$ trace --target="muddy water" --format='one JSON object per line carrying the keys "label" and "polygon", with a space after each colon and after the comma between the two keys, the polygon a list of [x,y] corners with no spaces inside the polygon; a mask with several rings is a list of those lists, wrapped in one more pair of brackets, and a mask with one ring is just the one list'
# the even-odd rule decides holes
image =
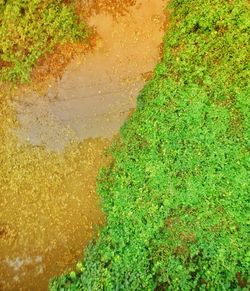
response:
{"label": "muddy water", "polygon": [[43,144],[53,149],[61,149],[71,140],[81,140],[91,137],[112,137],[119,129],[128,115],[131,108],[136,106],[136,96],[145,83],[145,79],[153,69],[159,56],[159,48],[163,34],[164,11],[165,0],[137,0],[136,4],[127,9],[125,15],[114,18],[112,14],[105,12],[91,15],[88,20],[89,25],[95,28],[98,35],[97,45],[92,53],[75,59],[70,65],[60,80],[52,85],[45,96],[40,96],[34,92],[30,95],[22,98],[25,102],[17,104],[19,119],[22,126],[19,135],[34,144]]}
{"label": "muddy water", "polygon": [[[99,200],[94,189],[98,168],[108,162],[103,153],[114,134],[116,134],[132,108],[136,106],[136,97],[159,58],[159,47],[163,36],[164,8],[166,0],[145,0],[131,1],[132,6],[115,5],[113,9],[104,5],[110,4],[112,0],[101,0],[88,3],[102,3],[97,9],[90,9],[91,13],[86,21],[95,28],[98,37],[96,46],[90,54],[75,58],[67,68],[61,79],[51,84],[48,90],[42,95],[34,91],[19,98],[15,105],[20,126],[15,132],[19,138],[19,143],[8,137],[7,131],[0,132],[0,137],[4,139],[0,146],[2,165],[0,169],[0,208],[0,290],[47,290],[48,279],[72,268],[82,258],[83,248],[93,236],[95,226],[103,223],[103,216],[99,208]],[[0,112],[0,118],[5,115]]]}

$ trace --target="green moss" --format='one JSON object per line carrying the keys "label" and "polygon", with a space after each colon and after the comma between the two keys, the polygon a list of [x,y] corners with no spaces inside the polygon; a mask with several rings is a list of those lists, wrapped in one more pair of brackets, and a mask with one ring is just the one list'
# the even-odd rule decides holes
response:
{"label": "green moss", "polygon": [[31,70],[33,66],[36,62],[44,53],[49,51],[54,48],[56,44],[66,41],[73,41],[82,38],[86,35],[86,29],[84,25],[79,23],[72,6],[64,4],[62,0],[0,0],[0,63],[2,67],[0,67],[0,80],[14,81],[19,80],[24,81],[28,81]]}
{"label": "green moss", "polygon": [[241,0],[229,1],[173,0],[170,7],[172,11],[171,25],[164,39],[164,58],[156,68],[153,79],[148,83],[139,95],[137,110],[122,128],[120,141],[115,144],[111,150],[114,160],[112,166],[101,172],[99,180],[99,191],[107,217],[107,225],[101,230],[99,239],[87,249],[82,268],[73,279],[67,275],[54,280],[50,286],[50,290],[220,290],[235,290],[246,287],[250,269],[249,236],[249,196],[250,192],[249,181],[249,118],[250,106],[249,95],[248,44],[249,12],[247,1]]}

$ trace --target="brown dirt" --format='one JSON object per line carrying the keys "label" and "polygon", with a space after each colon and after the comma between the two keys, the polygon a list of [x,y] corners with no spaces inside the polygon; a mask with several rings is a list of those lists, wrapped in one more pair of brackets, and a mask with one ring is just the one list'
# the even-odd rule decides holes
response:
{"label": "brown dirt", "polygon": [[[0,251],[0,290],[46,290],[49,279],[73,268],[82,257],[84,248],[96,233],[95,227],[104,223],[104,216],[100,209],[100,202],[96,192],[96,178],[100,167],[110,164],[110,158],[104,154],[111,141],[104,138],[86,138],[86,134],[90,136],[104,136],[112,128],[112,135],[116,133],[135,105],[137,94],[152,74],[152,70],[159,57],[159,46],[163,34],[162,27],[164,16],[162,12],[163,0],[155,0],[119,1],[99,0],[101,1],[89,1],[86,10],[81,11],[83,7],[79,0],[79,14],[85,17],[98,34],[93,39],[89,47],[83,44],[67,44],[57,47],[55,51],[41,59],[33,71],[31,84],[9,89],[21,104],[24,123],[20,122],[20,110],[17,116],[3,95],[7,90],[0,90]],[[70,142],[63,152],[53,152],[45,144],[49,137],[53,145],[57,138],[60,145],[66,140]],[[19,124],[24,131],[30,126],[31,130],[24,141],[12,134]],[[75,125],[81,134],[80,142],[71,137],[69,127]],[[57,115],[58,126],[53,126],[54,120],[48,120],[50,112]],[[32,133],[38,136],[38,142],[32,144]],[[39,131],[42,126],[45,139],[41,138]],[[27,92],[35,92],[34,100]],[[78,112],[81,119],[75,119]],[[89,121],[89,128],[84,127]]]}
{"label": "brown dirt", "polygon": [[136,106],[136,97],[143,86],[152,76],[152,71],[159,58],[159,47],[162,41],[164,16],[163,8],[165,4],[165,0],[137,0],[135,5],[130,6],[127,13],[117,19],[106,10],[88,16],[88,24],[96,31],[96,44],[88,54],[76,57],[67,67],[60,79],[50,85],[48,90],[41,93],[34,91],[30,93],[20,94],[17,103],[18,116],[21,124],[20,137],[24,140],[28,139],[34,144],[44,144],[52,148],[63,147],[67,140],[61,132],[64,127],[71,130],[68,140],[73,138],[79,140],[91,137],[103,136],[109,138],[117,132],[127,117],[131,108]]}
{"label": "brown dirt", "polygon": [[136,0],[91,0],[87,1],[79,1],[78,4],[78,12],[83,13],[86,15],[103,12],[105,11],[111,14],[116,17],[123,15],[125,15],[128,11],[130,7],[136,4]]}
{"label": "brown dirt", "polygon": [[89,40],[90,42],[88,44],[84,43],[66,43],[58,46],[51,52],[44,55],[38,62],[32,71],[31,78],[32,82],[35,83],[45,82],[54,78],[56,79],[61,77],[66,67],[75,56],[86,53],[91,50],[94,45],[94,36]]}
{"label": "brown dirt", "polygon": [[[94,29],[90,29],[90,35],[86,41],[75,43],[68,42],[63,44],[59,44],[54,48],[52,52],[47,53],[39,59],[37,63],[32,70],[30,82],[25,84],[18,83],[14,84],[7,82],[0,82],[0,87],[3,94],[14,98],[18,95],[24,94],[33,90],[44,92],[48,86],[56,80],[61,78],[65,69],[73,59],[84,54],[90,53],[96,45],[98,37]],[[100,13],[101,11],[105,11],[115,17],[123,15],[128,11],[129,7],[135,4],[137,0],[77,0],[76,4],[76,11],[80,20],[86,21],[91,15]],[[0,59],[0,66],[9,67],[11,64]],[[66,3],[70,1],[65,0]]]}
{"label": "brown dirt", "polygon": [[[92,33],[87,41],[88,42],[68,43],[70,42],[61,45],[57,45],[52,52],[45,54],[38,62],[35,66],[32,71],[31,78],[32,83],[47,83],[46,81],[59,78],[61,77],[66,67],[70,62],[71,60],[80,55],[90,52],[96,44],[96,35],[93,30]],[[116,17],[123,15],[127,13],[130,6],[135,5],[136,0],[96,0],[84,1],[78,0],[76,4],[76,10],[78,15],[81,19],[85,19],[94,13],[98,14],[99,13],[105,11],[112,15]],[[67,3],[68,1],[64,1]]]}

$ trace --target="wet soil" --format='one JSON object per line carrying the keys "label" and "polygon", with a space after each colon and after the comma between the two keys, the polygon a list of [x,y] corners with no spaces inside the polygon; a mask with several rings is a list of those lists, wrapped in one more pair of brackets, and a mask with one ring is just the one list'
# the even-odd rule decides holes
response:
{"label": "wet soil", "polygon": [[[136,97],[145,83],[145,78],[153,69],[159,57],[159,48],[163,35],[164,9],[165,1],[159,0],[138,1],[135,4],[126,8],[126,14],[115,17],[107,11],[95,12],[88,17],[88,24],[95,29],[98,36],[94,50],[90,53],[75,58],[67,68],[61,79],[51,85],[48,91],[42,96],[35,92],[22,96],[16,106],[21,127],[18,133],[21,138],[36,145],[44,145],[55,150],[61,150],[71,140],[81,140],[91,137],[103,137],[110,138],[115,134],[126,119],[131,109],[136,107]],[[99,1],[104,5],[108,1]]]}
{"label": "wet soil", "polygon": [[105,155],[105,150],[110,144],[113,137],[136,104],[136,97],[150,75],[158,60],[163,31],[165,0],[146,0],[128,1],[95,0],[83,2],[79,9],[86,9],[85,16],[89,25],[96,31],[96,44],[92,51],[75,57],[56,81],[51,81],[47,90],[24,90],[13,103],[17,116],[7,103],[0,104],[0,155],[1,159],[0,178],[0,290],[46,290],[50,278],[72,269],[83,256],[83,249],[94,236],[96,227],[104,224],[104,216],[101,211],[100,201],[96,193],[96,178],[100,167],[109,164],[110,158]]}

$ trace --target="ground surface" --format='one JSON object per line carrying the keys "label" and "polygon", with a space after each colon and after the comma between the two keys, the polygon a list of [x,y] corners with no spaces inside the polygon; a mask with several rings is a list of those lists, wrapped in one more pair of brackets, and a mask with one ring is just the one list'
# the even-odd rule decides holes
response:
{"label": "ground surface", "polygon": [[[48,278],[63,272],[80,260],[83,248],[94,235],[93,226],[103,222],[103,215],[98,206],[100,196],[106,219],[106,225],[85,252],[84,260],[71,272],[54,280],[50,290],[167,290],[226,290],[249,289],[248,282],[250,266],[249,241],[249,138],[249,72],[248,68],[249,26],[249,5],[247,0],[224,1],[200,0],[194,2],[173,0],[169,10],[172,14],[171,23],[164,40],[163,58],[152,74],[142,74],[152,79],[139,94],[137,109],[121,129],[120,137],[111,148],[112,158],[106,159],[103,153],[110,141],[99,139],[92,139],[69,146],[64,155],[50,151],[43,145],[36,146],[17,138],[13,129],[19,125],[9,99],[0,91],[0,191],[0,244],[1,250],[0,289],[46,289]],[[118,21],[130,12],[124,1],[101,1],[88,1],[89,6],[85,15],[99,14],[102,8]],[[63,79],[63,69],[75,49],[69,50],[69,58],[63,47],[59,47],[63,52],[41,60],[40,66],[34,69],[33,73],[37,72],[37,79],[45,80],[51,62],[62,58],[66,62],[52,73],[59,72],[57,76]],[[99,166],[109,164],[99,177],[97,197],[95,189],[95,180]],[[142,17],[141,24],[147,19],[147,24],[139,27],[144,28],[156,25],[155,13],[151,19]],[[101,16],[97,23],[110,24],[111,20]],[[70,134],[67,129],[62,135]],[[40,94],[46,98],[47,93]],[[124,39],[118,35],[117,39]]]}
{"label": "ground surface", "polygon": [[29,80],[31,72],[38,59],[39,59],[46,53],[51,51],[57,45],[86,38],[87,32],[84,22],[80,22],[75,12],[75,8],[71,1],[64,2],[60,0],[56,1],[38,0],[26,1],[18,0],[16,1],[0,1],[0,16],[1,22],[0,33],[1,37],[0,46],[0,81],[19,81],[24,82]]}
{"label": "ground surface", "polygon": [[[136,97],[159,59],[160,46],[163,36],[164,11],[165,1],[159,0],[150,1],[136,1],[133,6],[126,5],[127,9],[121,13],[124,2],[121,7],[113,6],[112,12],[102,3],[101,9],[94,9],[97,5],[88,8],[89,12],[85,19],[92,30],[95,30],[95,46],[87,53],[75,58],[56,82],[50,84],[47,91],[40,93],[35,90],[19,95],[16,103],[16,107],[21,127],[18,133],[21,138],[35,144],[47,146],[54,149],[62,149],[72,138],[80,140],[92,137],[112,137],[119,129],[127,117],[131,109],[136,107]],[[119,18],[115,17],[113,13],[118,13]],[[63,133],[68,131],[68,136]]]}
{"label": "ground surface", "polygon": [[248,283],[250,266],[249,241],[249,137],[249,72],[248,68],[249,28],[249,2],[244,0],[230,1],[207,1],[199,0],[195,2],[173,0],[170,8],[172,12],[171,25],[165,36],[163,60],[156,68],[153,78],[139,95],[137,109],[128,122],[122,127],[120,140],[112,147],[113,163],[99,177],[99,192],[107,218],[107,224],[100,233],[99,239],[88,248],[83,261],[74,272],[56,279],[51,286],[51,290],[228,290],[249,289]]}
{"label": "ground surface", "polygon": [[[27,85],[19,85],[16,89],[6,85],[0,94],[0,155],[1,159],[0,176],[0,251],[0,289],[9,290],[46,290],[50,278],[73,268],[82,257],[83,250],[94,234],[95,227],[103,223],[104,219],[95,189],[98,169],[109,161],[104,152],[110,142],[105,136],[111,137],[116,133],[131,109],[135,106],[136,97],[158,60],[163,33],[164,11],[164,1],[149,1],[126,3],[126,11],[124,4],[117,3],[111,11],[106,2],[101,1],[88,6],[78,6],[78,14],[85,8],[83,15],[95,32],[90,46],[67,43],[59,46],[52,52],[44,55],[34,67],[31,76],[34,83]],[[147,19],[146,26],[139,25]],[[65,66],[71,61],[65,72]],[[60,153],[51,151],[60,149]]]}

